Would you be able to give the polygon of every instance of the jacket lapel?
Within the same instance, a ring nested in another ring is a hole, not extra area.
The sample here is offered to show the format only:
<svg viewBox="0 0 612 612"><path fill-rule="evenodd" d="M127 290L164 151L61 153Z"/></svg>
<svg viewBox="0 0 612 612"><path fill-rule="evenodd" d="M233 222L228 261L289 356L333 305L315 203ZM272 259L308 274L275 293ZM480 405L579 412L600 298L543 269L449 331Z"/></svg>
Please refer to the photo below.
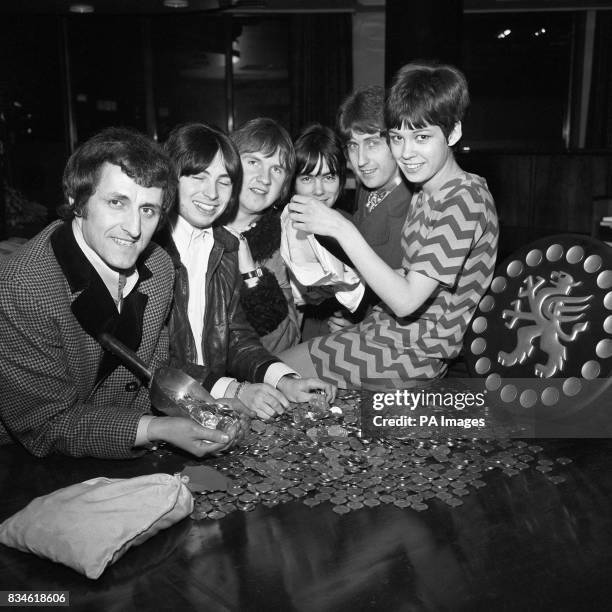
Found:
<svg viewBox="0 0 612 612"><path fill-rule="evenodd" d="M54 253L75 297L72 302L71 309L78 322L86 333L97 340L98 335L104 331L112 335L136 352L141 344L143 318L148 299L147 295L139 291L140 284L152 276L150 270L144 265L149 249L142 254L138 264L139 280L136 286L124 300L121 313L118 312L114 301L102 280L79 247L73 234L70 222L67 222L57 228L51 239ZM100 363L96 380L98 382L106 377L120 365L121 361L106 350Z"/></svg>

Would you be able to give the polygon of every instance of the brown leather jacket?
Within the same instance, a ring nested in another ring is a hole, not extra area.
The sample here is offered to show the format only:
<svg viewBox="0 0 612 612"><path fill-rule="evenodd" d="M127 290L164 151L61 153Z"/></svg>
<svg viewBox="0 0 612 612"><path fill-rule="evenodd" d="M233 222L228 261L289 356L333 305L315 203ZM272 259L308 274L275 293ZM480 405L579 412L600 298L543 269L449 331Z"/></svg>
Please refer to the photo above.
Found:
<svg viewBox="0 0 612 612"><path fill-rule="evenodd" d="M187 271L180 261L180 257L170 233L170 228L167 224L154 239L171 255L176 270L173 306L169 321L171 366L179 367L202 383L209 390L221 376L231 376L241 381L262 382L267 369L271 364L279 361L263 347L257 334L247 321L240 302L240 291L242 283L237 260L238 240L222 227L213 229L214 243L210 256L207 271L205 320L202 341L203 366L197 365L195 342L188 319L187 310L189 291Z"/></svg>

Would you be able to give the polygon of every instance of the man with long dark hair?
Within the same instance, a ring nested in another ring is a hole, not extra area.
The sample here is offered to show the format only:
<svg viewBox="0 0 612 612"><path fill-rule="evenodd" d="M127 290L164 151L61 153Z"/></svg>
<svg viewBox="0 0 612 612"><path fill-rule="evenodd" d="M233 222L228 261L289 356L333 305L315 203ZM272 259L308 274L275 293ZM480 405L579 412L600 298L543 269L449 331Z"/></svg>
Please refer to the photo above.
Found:
<svg viewBox="0 0 612 612"><path fill-rule="evenodd" d="M70 455L118 458L139 455L144 444L162 439L198 456L222 449L230 439L226 434L201 427L192 419L151 416L148 389L110 354L104 352L97 339L102 332L110 333L132 349L153 371L168 360L168 337L164 325L171 307L174 269L168 255L150 239L172 205L176 179L170 162L159 146L147 137L126 129L108 128L87 141L69 158L64 174L65 203L60 212L65 219L53 222L5 262L0 270L0 443L18 442L35 455L42 456L56 452Z"/></svg>

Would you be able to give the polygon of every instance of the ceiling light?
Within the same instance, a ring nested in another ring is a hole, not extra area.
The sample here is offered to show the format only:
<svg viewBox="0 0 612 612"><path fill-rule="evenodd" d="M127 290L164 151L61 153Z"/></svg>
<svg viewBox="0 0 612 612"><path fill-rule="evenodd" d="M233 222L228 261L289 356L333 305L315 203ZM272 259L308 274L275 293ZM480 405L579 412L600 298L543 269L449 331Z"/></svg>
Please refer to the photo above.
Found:
<svg viewBox="0 0 612 612"><path fill-rule="evenodd" d="M163 5L168 8L176 8L174 9L186 8L190 5L189 4L188 0L163 0Z"/></svg>
<svg viewBox="0 0 612 612"><path fill-rule="evenodd" d="M74 4L69 7L69 11L73 13L77 13L81 14L92 13L94 12L94 7L89 4Z"/></svg>

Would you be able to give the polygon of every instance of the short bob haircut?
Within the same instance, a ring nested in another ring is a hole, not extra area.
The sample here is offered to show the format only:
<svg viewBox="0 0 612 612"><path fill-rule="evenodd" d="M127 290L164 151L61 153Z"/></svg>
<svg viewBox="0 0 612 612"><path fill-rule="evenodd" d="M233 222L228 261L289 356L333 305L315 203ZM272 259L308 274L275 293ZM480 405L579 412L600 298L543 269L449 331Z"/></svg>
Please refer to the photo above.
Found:
<svg viewBox="0 0 612 612"><path fill-rule="evenodd" d="M420 129L429 125L439 126L447 139L457 123L462 120L469 103L468 85L464 74L454 66L427 61L421 61L404 65L395 76L385 106L385 119L387 129L401 129L403 123L411 129Z"/></svg>
<svg viewBox="0 0 612 612"><path fill-rule="evenodd" d="M278 201L273 206L284 205L288 199L295 170L295 152L291 138L286 130L277 122L271 118L259 117L246 122L231 134L231 138L237 147L240 155L251 153L259 153L266 157L273 156L278 149L281 164L285 169L287 173Z"/></svg>
<svg viewBox="0 0 612 612"><path fill-rule="evenodd" d="M336 133L331 128L315 123L306 127L295 141L296 165L295 178L304 174L311 174L322 159L326 162L330 172L338 176L341 193L344 188L346 180L346 161L343 151L342 144Z"/></svg>
<svg viewBox="0 0 612 612"><path fill-rule="evenodd" d="M379 132L384 136L386 128L384 115L385 91L382 86L369 86L354 91L346 97L339 108L337 115L337 126L339 134L345 143L351 139L351 132L363 134L372 134Z"/></svg>
<svg viewBox="0 0 612 612"><path fill-rule="evenodd" d="M239 153L232 141L223 131L211 125L204 123L189 123L177 127L172 130L163 148L171 159L175 166L178 178L195 175L205 171L214 159L219 151L228 175L232 182L232 193L225 211L215 220L214 225L223 225L233 220L238 208L238 200L242 183L242 168Z"/></svg>
<svg viewBox="0 0 612 612"><path fill-rule="evenodd" d="M58 210L59 215L68 221L75 216L86 215L86 206L89 199L95 192L99 183L102 166L107 163L119 166L124 173L142 187L155 187L163 189L161 223L173 205L176 189L176 176L171 162L160 146L147 136L126 128L111 127L103 130L79 146L69 159L63 173L63 187L65 202Z"/></svg>

